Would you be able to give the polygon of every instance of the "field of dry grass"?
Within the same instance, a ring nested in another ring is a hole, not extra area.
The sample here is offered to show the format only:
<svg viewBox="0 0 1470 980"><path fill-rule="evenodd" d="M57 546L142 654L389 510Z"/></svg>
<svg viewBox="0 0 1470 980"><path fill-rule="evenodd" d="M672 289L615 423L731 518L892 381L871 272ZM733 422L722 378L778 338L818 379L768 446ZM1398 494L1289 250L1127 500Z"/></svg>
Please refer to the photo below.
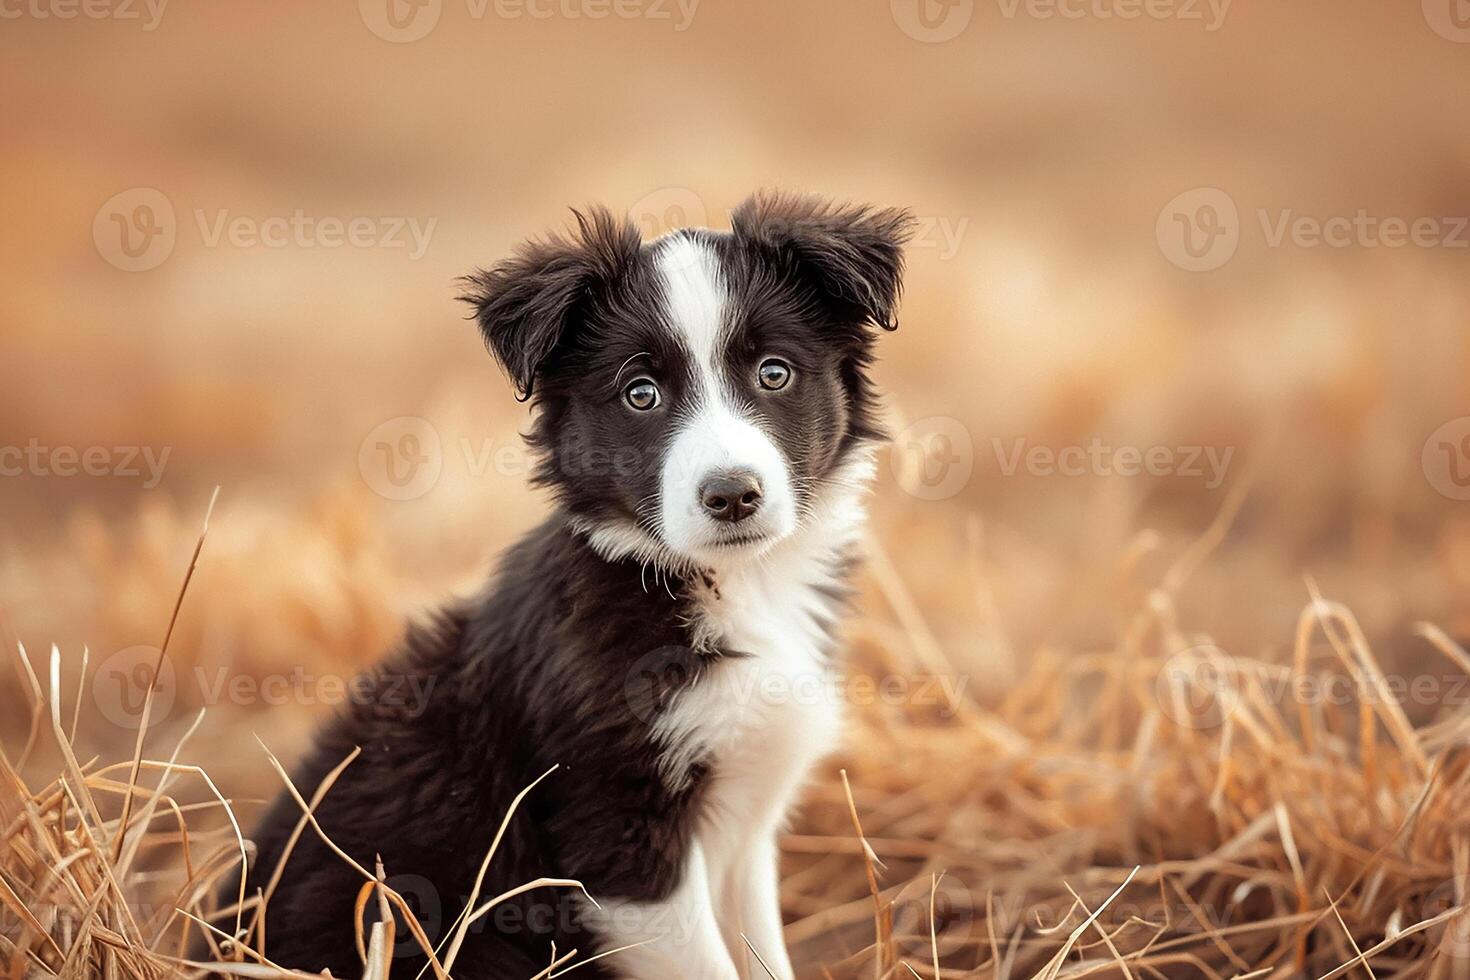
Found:
<svg viewBox="0 0 1470 980"><path fill-rule="evenodd" d="M880 461L870 540L849 640L848 732L783 841L784 913L802 978L1470 976L1470 319L1470 286L1453 219L1470 213L1469 47L1439 34L1419 8L1318 0L1234 7L1216 31L1179 19L1049 18L976 2L973 24L944 44L913 37L890 5L705 3L684 31L653 18L474 18L451 2L431 35L403 45L377 38L350 4L170 6L153 31L122 21L17 16L0 30L0 178L0 659L0 962L9 977L162 977L177 971L188 920L262 806L352 676L395 642L406 619L480 583L498 551L537 521L546 503L524 487L524 414L453 302L453 279L592 200L627 209L652 231L686 217L715 223L753 187L776 185L913 208L922 220L898 333L884 337L879 375L896 441ZM253 243L211 236L222 219L252 226L295 214L431 227L424 249ZM157 267L132 272L104 238L110 199L144 187L165 195L175 241ZM1237 213L1234 255L1201 272L1168 236L1169 203L1192 188L1222 190ZM433 478L403 489L376 455L409 432L430 448ZM1380 223L1337 248L1273 228L1362 212ZM1389 219L1433 219L1438 243L1388 247L1368 240ZM184 601L175 609L214 487L220 492ZM99 472L66 475L94 448Z"/></svg>

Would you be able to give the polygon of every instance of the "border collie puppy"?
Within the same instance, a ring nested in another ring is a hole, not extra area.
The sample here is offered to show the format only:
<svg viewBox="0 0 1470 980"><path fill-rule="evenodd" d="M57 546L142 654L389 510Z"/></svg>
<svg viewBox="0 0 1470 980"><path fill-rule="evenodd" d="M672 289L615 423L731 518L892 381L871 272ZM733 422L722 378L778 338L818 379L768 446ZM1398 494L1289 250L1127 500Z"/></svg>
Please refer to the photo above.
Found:
<svg viewBox="0 0 1470 980"><path fill-rule="evenodd" d="M869 369L878 328L894 329L910 214L780 195L756 195L733 212L731 231L682 230L646 244L632 225L598 209L578 216L575 233L525 244L514 257L467 277L466 298L491 351L535 411L529 443L539 460L535 480L555 492L555 513L511 550L487 591L410 630L403 648L371 674L374 693L327 726L293 779L305 796L357 746L361 750L315 811L324 833L366 869L380 856L392 887L409 900L443 959L465 908L542 877L579 880L587 891L544 885L501 903L470 925L454 957L454 977L531 979L574 948L580 960L604 953L579 976L692 980L766 977L751 948L779 980L793 978L779 910L777 834L811 766L834 746L840 723L830 656L879 433ZM354 902L365 880L308 829L293 847L265 914L265 954L283 966L352 977L362 972L354 937ZM246 894L266 890L302 812L283 796L259 825ZM393 976L416 977L426 961L400 921ZM555 766L522 801L477 888L482 863L514 798ZM428 691L426 703L404 707L403 690Z"/></svg>

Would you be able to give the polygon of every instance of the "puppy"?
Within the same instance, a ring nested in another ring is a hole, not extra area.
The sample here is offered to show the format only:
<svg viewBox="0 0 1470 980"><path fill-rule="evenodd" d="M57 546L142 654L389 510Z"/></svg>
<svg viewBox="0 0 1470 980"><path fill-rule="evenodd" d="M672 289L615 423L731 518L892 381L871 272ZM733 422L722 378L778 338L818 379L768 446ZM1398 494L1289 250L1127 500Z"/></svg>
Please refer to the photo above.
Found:
<svg viewBox="0 0 1470 980"><path fill-rule="evenodd" d="M878 328L894 329L909 214L779 195L756 195L733 212L731 231L682 230L646 244L632 225L598 209L578 216L575 233L526 244L513 258L467 277L465 295L490 350L535 412L529 443L538 460L535 481L554 492L554 514L510 551L487 591L410 630L402 649L364 680L372 694L327 726L293 780L307 796L356 747L360 750L315 811L322 830L364 869L381 857L390 885L408 900L455 977L527 980L573 949L590 962L580 976L697 980L766 977L751 948L779 980L793 977L779 913L777 835L812 765L834 746L840 724L830 656L879 433L870 369ZM258 826L246 894L271 891L264 922L265 952L276 964L343 977L360 975L353 906L365 879L309 829L296 842L274 889L270 881L302 814L296 801L283 796ZM503 901L460 930L465 910L538 878L576 879L586 890L546 884ZM426 960L400 920L392 976L417 977ZM525 795L485 871L481 866L516 795L556 766ZM406 690L428 691L427 705L404 706Z"/></svg>

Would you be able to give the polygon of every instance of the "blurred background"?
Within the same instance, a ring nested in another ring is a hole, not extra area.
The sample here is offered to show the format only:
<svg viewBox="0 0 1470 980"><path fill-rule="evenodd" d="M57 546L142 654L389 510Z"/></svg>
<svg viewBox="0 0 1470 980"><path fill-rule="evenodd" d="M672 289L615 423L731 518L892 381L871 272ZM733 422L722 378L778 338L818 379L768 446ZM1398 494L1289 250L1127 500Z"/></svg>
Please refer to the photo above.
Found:
<svg viewBox="0 0 1470 980"><path fill-rule="evenodd" d="M229 795L269 795L277 785L250 731L288 762L329 707L312 678L370 664L398 635L403 618L481 582L498 551L541 518L546 502L524 487L526 415L455 300L455 279L594 202L631 214L649 237L685 223L726 227L729 210L757 187L911 208L920 218L898 333L883 336L879 373L896 442L882 460L858 638L915 637L962 675L980 706L1000 704L1036 657L1111 647L1170 568L1189 566L1178 615L1232 655L1281 660L1311 587L1352 607L1384 663L1410 665L1426 654L1410 625L1429 618L1457 637L1470 635L1470 135L1470 16L1462 0L1385 4L1362 0L904 0L749 2L722 0L342 0L319 4L0 0L0 276L0 639L24 642L41 674L55 642L65 685L83 685L79 757L128 758L138 665L153 662L214 486L221 494L161 683L154 735L167 747L206 706L195 753ZM27 738L21 671L0 681L0 735L13 758ZM277 678L276 698L263 687L219 688L217 680ZM1223 512L1207 561L1191 550Z"/></svg>

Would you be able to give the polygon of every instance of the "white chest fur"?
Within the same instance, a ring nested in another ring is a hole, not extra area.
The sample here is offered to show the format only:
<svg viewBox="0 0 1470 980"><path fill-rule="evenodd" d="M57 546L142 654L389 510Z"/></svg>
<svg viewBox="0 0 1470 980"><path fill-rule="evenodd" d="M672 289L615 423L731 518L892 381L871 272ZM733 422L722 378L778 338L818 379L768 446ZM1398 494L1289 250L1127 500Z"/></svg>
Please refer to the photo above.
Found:
<svg viewBox="0 0 1470 980"><path fill-rule="evenodd" d="M776 830L813 763L835 747L841 716L841 692L831 655L840 603L834 598L843 589L842 566L855 548L863 517L860 495L868 463L861 459L819 499L802 530L759 560L715 570L713 583L695 592L694 644L723 654L704 677L678 696L655 730L664 747L664 775L677 784L696 762L707 766L710 786L704 795L705 823L717 826L729 821L763 833Z"/></svg>
<svg viewBox="0 0 1470 980"><path fill-rule="evenodd" d="M800 530L758 560L714 571L713 584L694 593L693 636L696 646L723 653L703 678L677 695L655 724L664 778L675 786L690 778L694 765L703 765L705 781L684 871L674 893L664 901L642 906L613 902L587 916L611 946L634 946L615 957L622 975L643 980L722 980L795 976L783 941L776 836L812 767L835 747L840 734L842 693L832 656L843 563L856 549L863 518L862 496L873 466L864 454L835 475L804 516ZM617 926L618 911L630 913L629 924ZM747 951L756 949L761 965Z"/></svg>
<svg viewBox="0 0 1470 980"><path fill-rule="evenodd" d="M723 654L700 681L679 696L659 724L666 777L678 783L696 762L703 766L705 784L700 794L692 850L700 866L691 876L700 886L683 900L705 905L738 977L760 977L768 967L781 980L793 976L781 934L777 835L813 765L836 746L842 713L835 667L830 662L833 564L794 557L722 576L698 597L700 621L696 630ZM757 970L749 961L745 943L755 945L767 967Z"/></svg>
<svg viewBox="0 0 1470 980"><path fill-rule="evenodd" d="M813 763L833 748L842 715L835 669L829 660L831 642L828 630L836 613L818 585L784 579L765 568L741 575L728 575L700 595L700 633L708 635L708 644L724 653L694 687L682 693L659 725L658 737L665 747L665 773L674 783L680 780L696 762L706 767L709 786L703 796L706 823L731 823L774 832Z"/></svg>

